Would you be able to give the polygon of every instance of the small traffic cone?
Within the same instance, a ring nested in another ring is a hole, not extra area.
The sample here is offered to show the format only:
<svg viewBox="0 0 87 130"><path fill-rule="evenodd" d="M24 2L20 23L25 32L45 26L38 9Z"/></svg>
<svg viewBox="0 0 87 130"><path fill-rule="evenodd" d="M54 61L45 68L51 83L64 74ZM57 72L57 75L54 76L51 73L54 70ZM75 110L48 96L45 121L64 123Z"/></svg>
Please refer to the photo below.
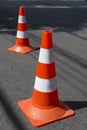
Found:
<svg viewBox="0 0 87 130"><path fill-rule="evenodd" d="M42 126L55 121L58 120L66 118L74 115L74 111L67 106L66 104L59 100L58 93L58 91L56 81L56 75L55 64L53 60L52 50L53 46L52 39L52 32L49 30L47 30L43 32L41 46L40 51L38 64L36 74L36 76L34 88L32 98L28 99L18 102L19 107L20 107L24 114L25 114L32 124L33 126L38 127Z"/></svg>
<svg viewBox="0 0 87 130"><path fill-rule="evenodd" d="M27 26L26 21L25 10L23 6L20 6L19 11L18 25L17 30L16 42L15 45L10 48L7 49L10 51L17 52L23 54L28 53L34 50L35 49L31 46L30 45L28 37Z"/></svg>

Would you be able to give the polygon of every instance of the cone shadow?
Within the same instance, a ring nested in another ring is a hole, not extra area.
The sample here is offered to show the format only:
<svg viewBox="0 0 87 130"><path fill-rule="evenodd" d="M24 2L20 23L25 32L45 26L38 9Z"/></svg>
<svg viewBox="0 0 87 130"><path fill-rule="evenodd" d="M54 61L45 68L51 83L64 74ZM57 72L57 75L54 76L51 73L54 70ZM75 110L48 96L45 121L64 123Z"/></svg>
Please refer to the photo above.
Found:
<svg viewBox="0 0 87 130"><path fill-rule="evenodd" d="M74 110L77 110L82 109L87 107L87 101L64 101L64 103L65 103L69 106Z"/></svg>

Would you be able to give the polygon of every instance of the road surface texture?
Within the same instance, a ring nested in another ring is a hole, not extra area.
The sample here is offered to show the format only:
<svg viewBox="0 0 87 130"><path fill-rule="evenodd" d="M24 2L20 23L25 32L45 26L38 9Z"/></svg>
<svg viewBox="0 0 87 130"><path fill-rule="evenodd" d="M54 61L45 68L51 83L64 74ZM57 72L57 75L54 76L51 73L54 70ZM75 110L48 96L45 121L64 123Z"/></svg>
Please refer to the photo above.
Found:
<svg viewBox="0 0 87 130"><path fill-rule="evenodd" d="M42 31L46 29L50 29L53 33L54 51L54 58L56 65L57 81L60 99L62 100L76 112L76 115L72 117L59 121L50 124L43 127L37 128L40 130L87 130L87 3L83 1L62 1L52 0L54 1L42 0L13 0L0 0L0 130L35 130L35 129L26 118L17 105L17 102L21 100L26 99L31 97L34 85L36 68L38 60L39 50L34 51L28 54L24 55L8 52L7 48L15 44L16 33L19 5L24 5L25 6L29 37L30 39L30 44L35 47L39 47L40 46Z"/></svg>

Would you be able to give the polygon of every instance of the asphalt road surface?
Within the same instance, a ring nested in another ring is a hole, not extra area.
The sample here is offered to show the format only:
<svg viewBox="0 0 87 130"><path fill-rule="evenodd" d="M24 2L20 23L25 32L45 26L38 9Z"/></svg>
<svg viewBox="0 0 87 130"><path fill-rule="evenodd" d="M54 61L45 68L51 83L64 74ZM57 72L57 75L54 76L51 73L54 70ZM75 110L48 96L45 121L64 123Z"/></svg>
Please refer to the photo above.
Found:
<svg viewBox="0 0 87 130"><path fill-rule="evenodd" d="M0 130L35 130L35 129L26 118L17 105L17 102L24 99L31 98L34 85L36 68L38 60L39 50L34 51L28 54L23 55L9 52L7 48L15 44L16 32L18 15L18 11L20 4L25 6L29 37L30 39L30 44L35 47L40 47L41 36L43 31L44 30L48 29L52 30L53 34L54 50L54 58L56 65L57 81L60 99L62 100L76 112L75 116L59 121L50 124L39 128L41 130L87 130L87 4L84 2L61 2L56 0L52 1L40 0L35 1L25 0L0 0Z"/></svg>

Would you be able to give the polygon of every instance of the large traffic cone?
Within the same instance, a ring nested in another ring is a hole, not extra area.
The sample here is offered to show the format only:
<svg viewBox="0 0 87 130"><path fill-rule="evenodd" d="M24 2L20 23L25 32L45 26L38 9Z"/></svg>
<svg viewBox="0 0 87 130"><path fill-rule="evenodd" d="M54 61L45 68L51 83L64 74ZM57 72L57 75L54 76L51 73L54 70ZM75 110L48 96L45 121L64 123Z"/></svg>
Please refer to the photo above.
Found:
<svg viewBox="0 0 87 130"><path fill-rule="evenodd" d="M23 54L28 53L34 50L35 49L31 46L30 45L28 37L27 26L26 21L25 10L23 6L20 6L19 11L18 23L17 32L16 41L15 45L7 49L10 51L18 52L19 53Z"/></svg>
<svg viewBox="0 0 87 130"><path fill-rule="evenodd" d="M53 46L52 39L52 32L48 30L43 32L41 46L39 58L36 74L36 76L34 88L33 94L32 98L28 99L18 102L18 104L21 109L30 121L35 127L39 127L49 123L53 122L57 120L63 119L74 115L74 111L71 109L65 104L61 101L59 99L58 95L58 91L56 81L56 75L55 64L53 60L52 51Z"/></svg>

